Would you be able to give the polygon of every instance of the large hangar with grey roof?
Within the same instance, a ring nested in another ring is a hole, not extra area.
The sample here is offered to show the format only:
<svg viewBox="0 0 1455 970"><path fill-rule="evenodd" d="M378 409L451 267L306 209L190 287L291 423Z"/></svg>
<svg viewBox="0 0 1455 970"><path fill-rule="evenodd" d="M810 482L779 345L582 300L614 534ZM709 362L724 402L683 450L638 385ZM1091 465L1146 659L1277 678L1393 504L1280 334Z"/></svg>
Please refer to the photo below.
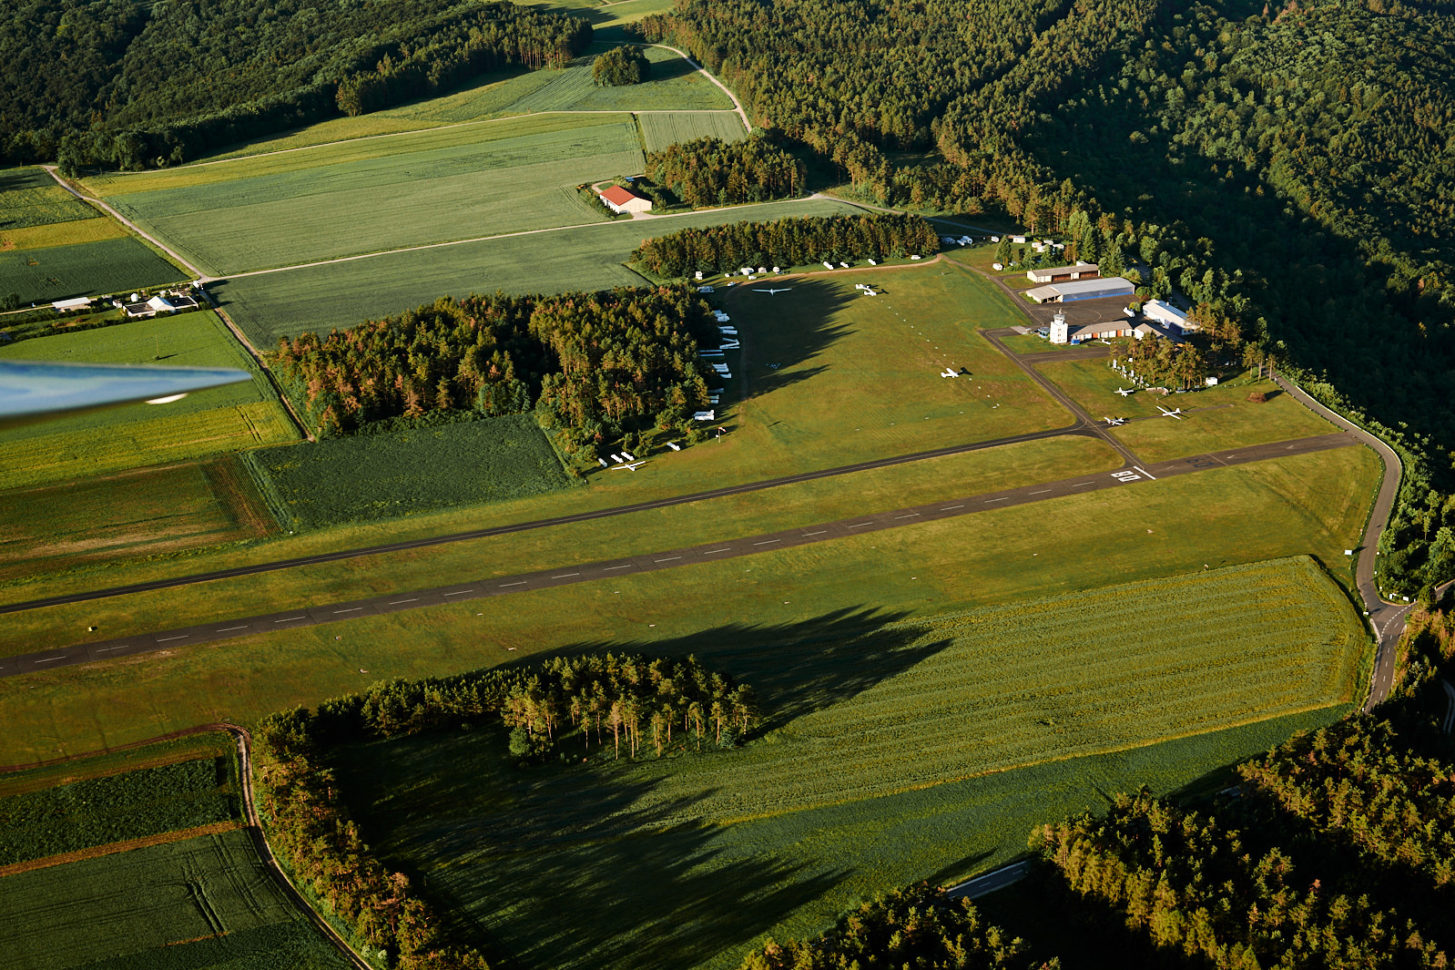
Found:
<svg viewBox="0 0 1455 970"><path fill-rule="evenodd" d="M1136 289L1131 282L1121 277L1110 277L1055 283L1026 290L1026 295L1036 303L1067 302L1115 297L1131 298L1134 294Z"/></svg>

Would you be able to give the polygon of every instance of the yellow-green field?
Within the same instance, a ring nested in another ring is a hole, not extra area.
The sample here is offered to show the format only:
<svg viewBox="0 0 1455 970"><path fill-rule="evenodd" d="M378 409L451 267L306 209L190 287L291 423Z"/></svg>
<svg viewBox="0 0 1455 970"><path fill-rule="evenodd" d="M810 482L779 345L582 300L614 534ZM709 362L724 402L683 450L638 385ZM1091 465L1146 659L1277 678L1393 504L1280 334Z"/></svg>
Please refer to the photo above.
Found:
<svg viewBox="0 0 1455 970"><path fill-rule="evenodd" d="M255 378L250 382L198 392L181 401L160 407L140 403L0 432L0 489L76 478L296 440L297 434L257 367L212 311L201 311L170 317L158 317L94 330L40 337L0 349L0 358L107 363L159 363L183 366L228 366L251 371Z"/></svg>
<svg viewBox="0 0 1455 970"><path fill-rule="evenodd" d="M112 205L168 242L213 276L507 232L600 222L606 218L579 198L574 186L641 170L643 158L634 122L626 113L582 116L555 115L476 126L439 129L128 177L118 174L91 183Z"/></svg>
<svg viewBox="0 0 1455 970"><path fill-rule="evenodd" d="M271 521L251 480L232 457L81 479L55 485L8 491L0 505L0 580L21 579L81 563L148 556L261 536L271 528Z"/></svg>

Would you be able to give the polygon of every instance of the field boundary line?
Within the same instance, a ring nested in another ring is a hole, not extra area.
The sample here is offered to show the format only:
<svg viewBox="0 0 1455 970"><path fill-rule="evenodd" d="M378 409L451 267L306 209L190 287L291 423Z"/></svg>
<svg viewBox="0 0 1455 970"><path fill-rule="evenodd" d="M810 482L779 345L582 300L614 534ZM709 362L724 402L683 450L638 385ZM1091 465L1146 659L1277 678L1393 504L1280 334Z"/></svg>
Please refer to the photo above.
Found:
<svg viewBox="0 0 1455 970"><path fill-rule="evenodd" d="M236 818L162 833L114 842L11 864L0 866L0 878L27 872L120 853L244 828L244 823Z"/></svg>
<svg viewBox="0 0 1455 970"><path fill-rule="evenodd" d="M71 185L69 180L60 175L55 165L41 165L42 169L47 172L54 181L80 201L96 207L128 229L137 236L149 242L195 279L204 279L206 275L184 257L133 222L103 200L85 195L77 188Z"/></svg>
<svg viewBox="0 0 1455 970"><path fill-rule="evenodd" d="M227 281L315 268L386 256L542 234L613 226L621 224L608 219L607 221L543 228L414 245L282 266L252 270L203 278L202 282ZM712 213L796 204L817 199L853 206L854 203L816 194L804 197L716 207L652 216L652 222L692 217Z"/></svg>

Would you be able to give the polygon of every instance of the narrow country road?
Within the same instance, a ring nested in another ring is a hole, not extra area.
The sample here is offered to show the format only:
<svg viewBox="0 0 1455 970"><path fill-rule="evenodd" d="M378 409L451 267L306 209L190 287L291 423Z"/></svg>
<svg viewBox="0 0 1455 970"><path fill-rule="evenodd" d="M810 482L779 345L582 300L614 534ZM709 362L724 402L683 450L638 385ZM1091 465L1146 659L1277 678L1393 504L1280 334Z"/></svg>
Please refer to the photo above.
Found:
<svg viewBox="0 0 1455 970"><path fill-rule="evenodd" d="M61 176L53 163L41 166L57 184L79 200L104 212L161 251L189 273L193 279L206 279L206 275L184 257L133 222L102 200L84 194L67 179Z"/></svg>

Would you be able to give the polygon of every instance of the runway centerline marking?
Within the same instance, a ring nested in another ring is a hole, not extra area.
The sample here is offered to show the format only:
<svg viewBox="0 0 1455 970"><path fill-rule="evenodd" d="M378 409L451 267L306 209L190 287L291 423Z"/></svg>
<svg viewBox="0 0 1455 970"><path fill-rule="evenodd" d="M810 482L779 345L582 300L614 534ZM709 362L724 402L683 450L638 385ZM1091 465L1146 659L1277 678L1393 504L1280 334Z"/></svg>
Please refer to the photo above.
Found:
<svg viewBox="0 0 1455 970"><path fill-rule="evenodd" d="M1033 491L1027 494L1033 495L1044 494L1049 493L1053 489L1041 489L1043 490Z"/></svg>
<svg viewBox="0 0 1455 970"><path fill-rule="evenodd" d="M581 572L571 572L573 573L568 573L553 575L550 579L562 579L580 576Z"/></svg>
<svg viewBox="0 0 1455 970"><path fill-rule="evenodd" d="M474 588L468 588L466 589L444 592L442 596L454 596L467 594L475 591Z"/></svg>
<svg viewBox="0 0 1455 970"><path fill-rule="evenodd" d="M219 628L216 632L221 633L230 632L234 632L238 630L248 629L251 624L242 624L240 625L236 625L224 628Z"/></svg>
<svg viewBox="0 0 1455 970"><path fill-rule="evenodd" d="M498 584L498 588L505 588L523 585L525 585L529 582L526 580L521 580L517 581Z"/></svg>
<svg viewBox="0 0 1455 970"><path fill-rule="evenodd" d="M902 519L919 516L921 514L918 512L910 512L894 516L895 519Z"/></svg>
<svg viewBox="0 0 1455 970"><path fill-rule="evenodd" d="M999 497L985 500L984 504L990 504L1009 500L1009 496L1003 496Z"/></svg>
<svg viewBox="0 0 1455 970"><path fill-rule="evenodd" d="M391 601L386 605L400 605L408 603L418 602L418 597L410 598L393 601Z"/></svg>
<svg viewBox="0 0 1455 970"><path fill-rule="evenodd" d="M731 551L730 546L706 551L702 555L713 555Z"/></svg>
<svg viewBox="0 0 1455 970"><path fill-rule="evenodd" d="M621 569L630 568L631 564L629 563L627 564L622 564L610 566L605 567L606 570L616 570Z"/></svg>
<svg viewBox="0 0 1455 970"><path fill-rule="evenodd" d="M349 608L339 609L332 611L335 615L361 611L364 607L353 607Z"/></svg>
<svg viewBox="0 0 1455 970"><path fill-rule="evenodd" d="M32 662L37 665L47 663L55 662L67 659L68 655L64 654L35 660Z"/></svg>
<svg viewBox="0 0 1455 970"><path fill-rule="evenodd" d="M941 507L938 511L950 511L960 509L965 507L963 503L962 504L958 504Z"/></svg>
<svg viewBox="0 0 1455 970"><path fill-rule="evenodd" d="M771 539L756 541L752 545L759 546L781 542L783 540L774 538L776 539Z"/></svg>
<svg viewBox="0 0 1455 970"><path fill-rule="evenodd" d="M178 634L169 636L156 638L158 642L167 642L175 640L184 639L190 636L189 634Z"/></svg>
<svg viewBox="0 0 1455 970"><path fill-rule="evenodd" d="M272 621L275 623L279 623L290 622L307 619L307 615L276 619Z"/></svg>
<svg viewBox="0 0 1455 970"><path fill-rule="evenodd" d="M684 558L680 555L675 555L652 560L655 563L660 563L678 560Z"/></svg>

